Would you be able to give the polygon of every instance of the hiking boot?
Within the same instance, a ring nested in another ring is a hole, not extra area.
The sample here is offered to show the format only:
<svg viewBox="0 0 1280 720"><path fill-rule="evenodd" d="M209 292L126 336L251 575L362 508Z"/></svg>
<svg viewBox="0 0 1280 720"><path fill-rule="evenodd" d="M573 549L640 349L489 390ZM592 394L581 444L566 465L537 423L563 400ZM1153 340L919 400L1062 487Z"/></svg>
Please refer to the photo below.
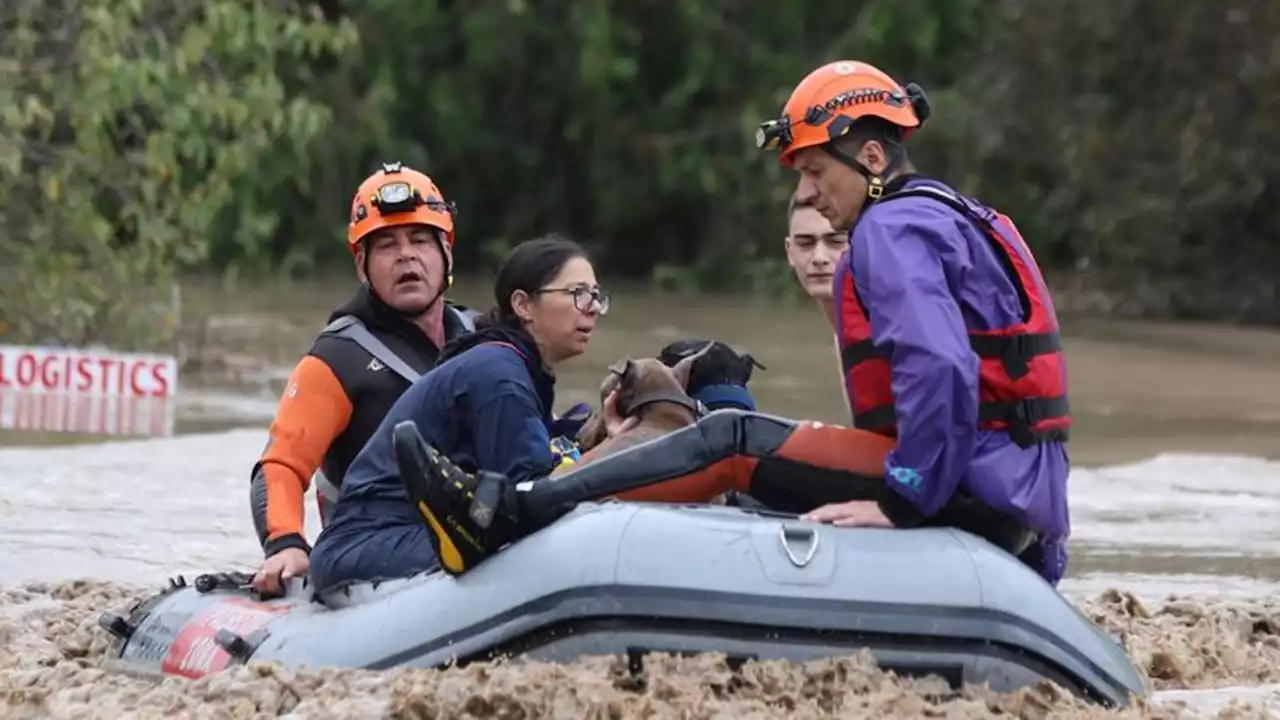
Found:
<svg viewBox="0 0 1280 720"><path fill-rule="evenodd" d="M462 575L481 563L505 544L521 535L515 529L520 525L514 488L502 475L485 471L474 474L466 472L425 442L412 421L404 421L393 427L393 446L401 482L427 528L431 544L444 571L455 576Z"/></svg>

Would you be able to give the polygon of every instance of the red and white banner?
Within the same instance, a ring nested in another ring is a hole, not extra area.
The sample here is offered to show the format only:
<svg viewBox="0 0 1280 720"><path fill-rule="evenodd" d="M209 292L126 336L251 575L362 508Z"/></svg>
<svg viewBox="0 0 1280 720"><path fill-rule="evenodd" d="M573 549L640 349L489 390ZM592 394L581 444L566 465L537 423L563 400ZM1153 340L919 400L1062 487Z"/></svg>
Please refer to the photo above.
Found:
<svg viewBox="0 0 1280 720"><path fill-rule="evenodd" d="M178 384L177 359L171 356L63 348L0 345L0 429L117 435L167 436L173 434Z"/></svg>

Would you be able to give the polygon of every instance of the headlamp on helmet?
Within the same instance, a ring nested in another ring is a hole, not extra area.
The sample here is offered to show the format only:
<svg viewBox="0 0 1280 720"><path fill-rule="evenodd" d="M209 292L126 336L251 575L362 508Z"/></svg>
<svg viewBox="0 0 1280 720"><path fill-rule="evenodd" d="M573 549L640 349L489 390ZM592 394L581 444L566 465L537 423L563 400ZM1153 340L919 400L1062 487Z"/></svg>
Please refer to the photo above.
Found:
<svg viewBox="0 0 1280 720"><path fill-rule="evenodd" d="M424 199L420 191L405 181L396 181L382 185L369 198L370 203L382 215L388 215L409 212L420 206L426 206L435 211L447 213L456 217L456 206L451 202L446 202L435 196Z"/></svg>
<svg viewBox="0 0 1280 720"><path fill-rule="evenodd" d="M372 199L373 203L384 213L408 210L417 204L415 200L421 198L415 198L416 192L407 182L394 182L383 185L379 188Z"/></svg>
<svg viewBox="0 0 1280 720"><path fill-rule="evenodd" d="M793 136L789 117L784 116L779 119L767 121L758 126L756 132L756 140L757 148L762 150L769 149L774 149L787 146L792 142Z"/></svg>

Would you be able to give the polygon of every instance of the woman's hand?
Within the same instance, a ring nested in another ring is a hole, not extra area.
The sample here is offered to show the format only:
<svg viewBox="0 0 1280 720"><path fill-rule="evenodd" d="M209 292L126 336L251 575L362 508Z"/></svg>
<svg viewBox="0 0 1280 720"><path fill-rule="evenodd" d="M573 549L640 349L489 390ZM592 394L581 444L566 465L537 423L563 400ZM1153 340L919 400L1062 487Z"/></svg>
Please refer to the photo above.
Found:
<svg viewBox="0 0 1280 720"><path fill-rule="evenodd" d="M819 522L829 522L836 526L857 527L869 527L892 528L893 524L883 513L876 502L870 501L852 501L848 502L827 504L801 516L801 520Z"/></svg>
<svg viewBox="0 0 1280 720"><path fill-rule="evenodd" d="M618 395L616 389L606 397L602 405L601 414L605 426L607 437L613 438L634 428L639 424L639 418L635 416L624 418L617 409Z"/></svg>

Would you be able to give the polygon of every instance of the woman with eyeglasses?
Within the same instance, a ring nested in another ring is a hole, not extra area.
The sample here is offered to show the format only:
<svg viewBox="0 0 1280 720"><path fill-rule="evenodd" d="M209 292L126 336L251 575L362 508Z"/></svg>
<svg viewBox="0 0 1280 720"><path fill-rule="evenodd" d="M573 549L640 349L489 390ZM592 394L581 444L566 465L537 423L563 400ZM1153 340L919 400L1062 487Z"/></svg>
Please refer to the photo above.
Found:
<svg viewBox="0 0 1280 720"><path fill-rule="evenodd" d="M545 477L558 462L551 448L556 365L585 352L598 318L609 310L609 296L601 292L591 263L582 248L568 239L553 236L522 243L510 254L499 273L495 287L496 306L477 322L477 332L452 340L443 350L439 363L400 397L348 470L334 514L319 536L310 556L310 578L320 592L351 582L409 576L438 567L423 521L399 481L391 435L395 424L411 419L427 442L470 471L486 470L503 474L515 482ZM601 410L609 436L623 432L636 421L620 418L614 396L610 396Z"/></svg>

